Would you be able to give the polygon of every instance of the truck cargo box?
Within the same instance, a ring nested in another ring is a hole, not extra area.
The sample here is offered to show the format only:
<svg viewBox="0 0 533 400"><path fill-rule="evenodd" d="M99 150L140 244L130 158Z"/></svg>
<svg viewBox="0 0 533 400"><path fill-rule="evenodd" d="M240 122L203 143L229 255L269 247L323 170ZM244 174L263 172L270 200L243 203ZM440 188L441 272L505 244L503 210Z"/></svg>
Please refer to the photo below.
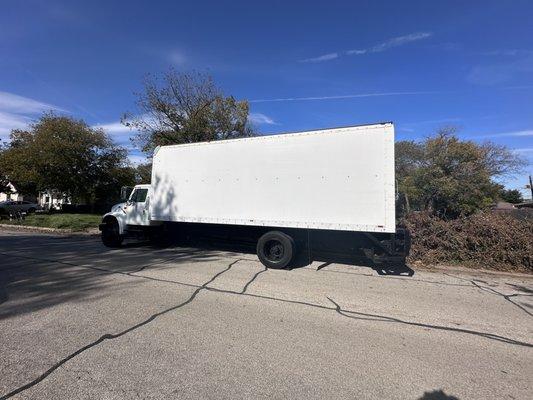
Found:
<svg viewBox="0 0 533 400"><path fill-rule="evenodd" d="M376 124L229 140L166 146L156 149L153 159L152 182L153 191L150 201L150 218L155 221L165 221L241 225L391 233L395 231L394 129L392 122Z"/></svg>

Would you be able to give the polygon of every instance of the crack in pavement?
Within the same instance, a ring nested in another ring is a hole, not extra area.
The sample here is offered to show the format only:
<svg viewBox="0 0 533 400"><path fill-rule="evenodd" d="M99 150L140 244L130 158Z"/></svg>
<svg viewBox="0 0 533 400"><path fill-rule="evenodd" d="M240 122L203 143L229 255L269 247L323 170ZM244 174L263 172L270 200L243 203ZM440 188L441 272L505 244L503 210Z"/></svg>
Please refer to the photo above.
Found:
<svg viewBox="0 0 533 400"><path fill-rule="evenodd" d="M237 259L231 263L224 269L216 274L206 282L197 288L188 299L176 305L154 314L153 314L148 318L118 333L114 334L106 333L96 340L84 346L62 359L32 381L0 397L0 400L8 399L23 391L24 391L36 385L42 381L64 364L87 350L92 348L107 340L112 340L118 338L146 325L153 321L160 316L190 304L202 290L207 289L208 285L216 280L222 274L230 270L232 266L243 260Z"/></svg>
<svg viewBox="0 0 533 400"><path fill-rule="evenodd" d="M341 309L340 305L330 298L326 298L335 305L335 311L342 316L353 319L364 320L369 320L385 322L389 322L421 327L425 328L471 334L493 340L500 341L500 342L528 347L533 347L533 344L519 341L502 336L494 334L476 331L467 329L443 326L441 325L428 324L402 320L398 318L391 317L375 314L363 313L355 311L345 310ZM355 314L353 315L346 315L348 314Z"/></svg>
<svg viewBox="0 0 533 400"><path fill-rule="evenodd" d="M355 272L339 271L327 269L322 268L316 270L312 269L302 268L300 270L314 272L319 270L322 273L327 273L342 274L362 276L373 278L392 280L400 280L404 282L413 283L426 283L434 285L450 286L467 287L471 286L467 284L450 283L439 281L434 281L422 279L418 279L406 276L400 277L388 275L384 275L366 274Z"/></svg>
<svg viewBox="0 0 533 400"><path fill-rule="evenodd" d="M472 284L481 290L501 296L512 304L517 307L530 316L533 317L533 314L520 304L513 301L511 298L521 296L526 297L533 296L533 295L529 294L513 293L515 294L506 295L492 288L479 285L474 279L470 281Z"/></svg>
<svg viewBox="0 0 533 400"><path fill-rule="evenodd" d="M237 259L233 261L223 270L214 275L211 279L200 286L193 284L138 275L133 272L124 272L109 270L97 267L87 266L54 260L42 259L32 257L0 253L8 256L60 263L73 266L92 269L111 274L116 274L174 284L196 288L190 297L183 302L152 315L147 319L117 334L104 334L98 339L72 353L55 364L34 380L2 396L0 400L7 399L38 384L64 364L85 351L105 341L118 338L143 326L148 324L160 316L185 306L193 301L202 290L218 293L236 295L300 305L326 310L334 311L340 315L351 319L393 323L411 326L473 335L513 345L533 348L533 344L490 333L466 329L408 321L383 315L366 313L342 309L338 303L328 297L327 298L335 307L330 307L323 305L304 301L284 299L271 296L247 293L248 288L260 275L269 270L265 268L257 272L244 286L240 292L236 291L209 287L219 276L228 271L237 263L241 261L251 261L246 259Z"/></svg>
<svg viewBox="0 0 533 400"><path fill-rule="evenodd" d="M407 321L392 317L376 314L370 314L349 310L340 310L346 313L353 314L357 314L365 317L358 318L350 317L354 319L401 323L401 324L428 328L433 329L469 334L486 338L487 339L498 341L509 344L527 347L533 347L533 344L521 341L495 334L480 331L436 325ZM256 294L238 292L230 290L208 287L205 290L214 292L237 295L247 296L255 298L270 300L293 304L303 305L315 308L327 310L337 311L337 307L330 307L314 303L304 301L284 299L275 297ZM327 299L332 301L328 296Z"/></svg>
<svg viewBox="0 0 533 400"><path fill-rule="evenodd" d="M267 269L268 268L264 267L265 268L259 271L247 282L243 288L240 293L243 294L247 291L249 286L257 279L259 275L267 271Z"/></svg>
<svg viewBox="0 0 533 400"><path fill-rule="evenodd" d="M367 315L377 321L379 317L388 322L400 322L407 325L422 326L424 327L476 335L489 339L511 344L528 347L533 347L533 344L490 333L478 331L437 325L433 326L428 324L419 323L401 320L394 321L394 317L372 314ZM248 293L246 292L251 283L262 273L268 271L267 267L255 274L240 292L224 289L209 287L205 287L206 290L221 293L248 296L263 299L307 306L317 308L329 310L334 310L336 309L318 304L296 300L285 299L269 296ZM117 274L122 275L165 283L175 284L190 287L201 288L201 286L189 283L135 274L131 272L123 272L103 269L98 267L79 265L69 263L69 265L85 268L93 269L111 274ZM470 282L469 280L444 273L444 274L452 277ZM357 311L344 310L344 312L357 314ZM241 261L251 261L247 259L237 259L234 263ZM18 257L30 258L31 257L15 255ZM463 285L467 287L473 287L470 285ZM49 262L55 260L45 260Z"/></svg>
<svg viewBox="0 0 533 400"><path fill-rule="evenodd" d="M511 298L521 296L525 297L529 297L533 296L533 294L519 293L514 293L509 295L505 295L505 294L498 291L491 287L489 287L478 284L478 282L487 283L485 282L474 279L467 279L459 277L447 273L443 273L446 275L458 279L468 282L474 287L486 292L492 294L499 296L503 298L524 312L531 317L533 317L533 313L532 313L520 304L513 301Z"/></svg>

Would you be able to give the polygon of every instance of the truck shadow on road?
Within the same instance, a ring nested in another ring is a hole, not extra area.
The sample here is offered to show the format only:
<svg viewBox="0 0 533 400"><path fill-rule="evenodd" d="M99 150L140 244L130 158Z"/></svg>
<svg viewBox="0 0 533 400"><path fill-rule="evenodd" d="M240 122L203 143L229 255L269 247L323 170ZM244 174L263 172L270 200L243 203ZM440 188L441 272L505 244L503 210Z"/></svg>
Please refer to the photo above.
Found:
<svg viewBox="0 0 533 400"><path fill-rule="evenodd" d="M0 321L14 316L28 314L49 308L59 304L72 302L95 301L104 296L107 290L117 290L117 286L124 290L132 289L139 284L136 280L113 279L113 276L128 275L150 267L159 266L171 262L175 264L216 260L220 257L216 252L206 251L202 252L169 248L165 249L147 247L147 243L135 242L128 243L121 249L109 249L102 246L99 239L94 237L63 237L43 235L26 235L3 236L0 248Z"/></svg>
<svg viewBox="0 0 533 400"><path fill-rule="evenodd" d="M173 264L179 263L211 261L220 258L220 251L225 251L239 258L243 254L249 254L251 259L256 259L255 243L197 236L189 237L162 247L154 247L147 242L127 241L121 249L109 249L102 246L99 239L94 237L63 237L25 234L5 236L0 249L0 320L16 315L27 314L63 303L74 301L89 301L97 299L107 289L120 285L125 289L138 283L131 281L115 281L108 279L109 274L132 274L154 266L160 267L169 262ZM289 269L301 268L309 265L314 261L321 263L316 270L321 270L334 263L349 265L365 266L374 270L380 275L397 275L412 276L415 272L406 265L376 265L369 260L340 252L329 246L327 252L302 252Z"/></svg>
<svg viewBox="0 0 533 400"><path fill-rule="evenodd" d="M404 263L386 263L378 264L362 255L355 255L350 251L345 251L347 245L343 243L333 244L329 243L327 250L314 250L310 252L305 249L298 254L287 269L291 270L308 266L315 262L322 262L317 268L318 271L325 268L332 264L341 264L362 267L367 267L374 270L379 275L386 275L405 276L410 277L414 276L415 271ZM230 239L213 238L201 236L190 236L186 238L182 238L180 243L175 242L170 245L175 246L189 246L204 251L214 250L248 254L252 257L256 257L255 242L238 241Z"/></svg>

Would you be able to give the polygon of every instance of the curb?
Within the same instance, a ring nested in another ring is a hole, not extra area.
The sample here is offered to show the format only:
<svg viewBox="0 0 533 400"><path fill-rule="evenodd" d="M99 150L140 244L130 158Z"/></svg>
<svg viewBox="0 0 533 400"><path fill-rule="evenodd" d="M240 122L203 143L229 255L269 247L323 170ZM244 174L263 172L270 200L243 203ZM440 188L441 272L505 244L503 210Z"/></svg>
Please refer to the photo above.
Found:
<svg viewBox="0 0 533 400"><path fill-rule="evenodd" d="M37 232L47 233L66 234L86 235L90 236L99 235L99 232L97 228L92 228L86 231L76 231L69 229L52 228L46 227L29 226L25 225L7 224L0 224L0 228L9 229Z"/></svg>

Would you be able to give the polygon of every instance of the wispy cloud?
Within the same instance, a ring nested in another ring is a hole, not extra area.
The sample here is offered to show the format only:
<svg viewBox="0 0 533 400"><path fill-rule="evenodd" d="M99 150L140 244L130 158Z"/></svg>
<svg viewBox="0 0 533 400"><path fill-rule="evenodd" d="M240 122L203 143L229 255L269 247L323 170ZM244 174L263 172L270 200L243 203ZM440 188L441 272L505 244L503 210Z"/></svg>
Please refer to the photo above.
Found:
<svg viewBox="0 0 533 400"><path fill-rule="evenodd" d="M413 91L409 92L389 92L373 93L351 94L345 95L325 96L303 97L274 98L268 99L256 99L248 101L251 103L276 102L299 101L329 100L346 99L359 98L374 97L391 96L414 95L441 94L446 92L432 91Z"/></svg>
<svg viewBox="0 0 533 400"><path fill-rule="evenodd" d="M511 151L518 153L533 153L533 147L528 147L530 148L520 148L514 149Z"/></svg>
<svg viewBox="0 0 533 400"><path fill-rule="evenodd" d="M365 49L356 49L352 50L349 50L345 51L345 54L348 55L361 55L365 54L369 52L369 50Z"/></svg>
<svg viewBox="0 0 533 400"><path fill-rule="evenodd" d="M119 121L115 121L117 122L110 122L112 123L94 125L93 128L102 129L109 134L116 134L131 133L131 128L124 125Z"/></svg>
<svg viewBox="0 0 533 400"><path fill-rule="evenodd" d="M488 64L482 64L474 66L470 71L466 78L467 82L478 85L494 85L503 83L514 80L519 80L524 77L529 76L533 70L533 52L526 53L515 50L507 55L513 54L517 57L505 58L503 62L499 57L496 62Z"/></svg>
<svg viewBox="0 0 533 400"><path fill-rule="evenodd" d="M401 131L408 132L410 133L415 132L415 129L413 128L404 127L400 126L398 129Z"/></svg>
<svg viewBox="0 0 533 400"><path fill-rule="evenodd" d="M417 130L426 129L432 125L445 125L449 124L460 123L464 119L457 117L448 117L448 118L425 120L422 120L414 122L405 122L398 126L399 131L412 132L416 132Z"/></svg>
<svg viewBox="0 0 533 400"><path fill-rule="evenodd" d="M260 113L250 113L248 117L248 120L253 123L257 124L276 125L277 123L270 117L264 114Z"/></svg>
<svg viewBox="0 0 533 400"><path fill-rule="evenodd" d="M131 163L136 166L137 165L147 162L147 158L141 153L139 148L132 143L131 137L138 132L124 125L119 121L115 121L109 123L93 125L92 128L101 129L111 136L114 142L118 145L126 149L128 153L128 157Z"/></svg>
<svg viewBox="0 0 533 400"><path fill-rule="evenodd" d="M507 56L512 57L516 56L529 55L533 54L533 50L525 49L501 49L497 50L493 50L480 53L481 55L490 56Z"/></svg>
<svg viewBox="0 0 533 400"><path fill-rule="evenodd" d="M22 129L27 127L31 122L31 118L24 116L4 112L0 111L0 140L6 140L12 129Z"/></svg>
<svg viewBox="0 0 533 400"><path fill-rule="evenodd" d="M498 133L489 134L478 136L481 137L526 137L533 136L533 129L529 129L531 130L526 130L514 131Z"/></svg>
<svg viewBox="0 0 533 400"><path fill-rule="evenodd" d="M25 129L35 118L40 113L53 110L66 112L67 111L57 106L36 100L11 93L0 91L0 139L7 139L7 138L12 129Z"/></svg>
<svg viewBox="0 0 533 400"><path fill-rule="evenodd" d="M432 36L432 32L417 32L392 38L386 41L377 44L369 48L355 49L347 50L340 53L338 52L332 52L316 57L299 60L300 62L309 63L314 63L334 60L344 55L349 56L383 52L389 49L405 45L409 43L421 40L426 39Z"/></svg>
<svg viewBox="0 0 533 400"><path fill-rule="evenodd" d="M42 102L29 98L6 92L0 91L0 110L20 114L32 114L39 113L44 111L51 110L66 111L59 107L46 103Z"/></svg>
<svg viewBox="0 0 533 400"><path fill-rule="evenodd" d="M382 52L391 48L405 45L412 42L417 41L431 37L433 33L427 32L419 32L406 35L395 37L374 46L369 49L357 50L350 50L345 53L349 54L353 54L358 55L368 53L377 53Z"/></svg>
<svg viewBox="0 0 533 400"><path fill-rule="evenodd" d="M435 124L451 122L458 122L462 121L462 118L456 117L448 117L450 118L435 119L429 120L425 120L409 123L406 124L409 125L416 125L431 124Z"/></svg>
<svg viewBox="0 0 533 400"><path fill-rule="evenodd" d="M325 54L317 57L316 57L300 60L300 62L304 62L305 63L309 62L313 63L327 61L335 59L339 57L339 54L336 52L332 53Z"/></svg>

